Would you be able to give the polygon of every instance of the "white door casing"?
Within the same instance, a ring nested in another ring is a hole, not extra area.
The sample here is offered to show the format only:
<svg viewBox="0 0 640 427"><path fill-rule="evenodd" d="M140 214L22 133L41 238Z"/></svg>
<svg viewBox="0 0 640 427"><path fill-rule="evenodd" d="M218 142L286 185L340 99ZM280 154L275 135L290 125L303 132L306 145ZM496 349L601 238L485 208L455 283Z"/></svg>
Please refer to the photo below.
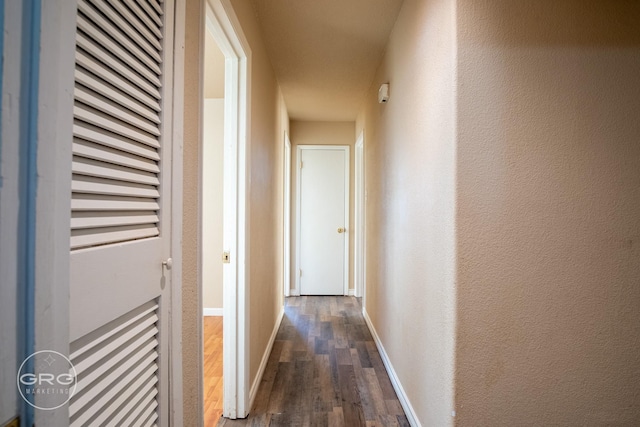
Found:
<svg viewBox="0 0 640 427"><path fill-rule="evenodd" d="M360 133L355 145L355 168L354 172L355 178L355 204L354 227L355 236L354 240L355 244L354 253L354 284L356 297L364 297L365 285L365 193L365 177L364 154L364 134Z"/></svg>
<svg viewBox="0 0 640 427"><path fill-rule="evenodd" d="M230 261L223 266L223 376L224 380L223 403L223 416L232 419L247 417L250 408L248 311L249 297L246 286L249 281L249 224L246 218L249 211L249 199L247 194L249 151L247 145L250 137L249 112L251 60L251 50L229 0L208 0L211 19L207 19L207 26L225 57L224 135L223 247L230 255ZM202 312L201 295L198 309Z"/></svg>
<svg viewBox="0 0 640 427"><path fill-rule="evenodd" d="M298 146L297 153L298 164L297 195L296 201L297 205L297 287L302 295L348 295L349 260L349 252L349 146L324 146Z"/></svg>
<svg viewBox="0 0 640 427"><path fill-rule="evenodd" d="M291 203L291 143L288 135L285 131L284 142L284 186L283 197L284 201L283 212L283 229L284 233L283 252L283 277L284 293L285 297L290 296L291 290Z"/></svg>
<svg viewBox="0 0 640 427"><path fill-rule="evenodd" d="M79 0L77 22L71 218L70 293L70 356L78 372L78 388L69 405L70 425L105 422L116 425L149 422L169 426L169 348L172 277L171 266L172 223L173 81L174 1Z"/></svg>
<svg viewBox="0 0 640 427"><path fill-rule="evenodd" d="M75 24L75 2L52 0L45 2L5 2L5 51L3 91L12 91L14 79L11 70L22 66L21 61L11 61L23 52L39 58L37 74L30 74L20 67L19 78L39 82L31 94L37 103L29 113L29 120L36 119L37 131L31 135L37 142L36 153L37 167L32 170L37 183L35 211L35 243L34 264L30 270L35 281L33 313L35 325L35 351L52 350L67 355L69 343L68 295L69 291L69 208L70 200L72 117L73 102L70 95L73 87ZM24 100L17 93L13 100L4 99L2 135L12 139L12 127L20 124L25 117L12 114L20 109ZM65 425L68 419L68 404L52 410L34 410L35 424L42 427ZM28 30L24 27L27 23L23 16L15 14L18 10L43 19L30 21L34 27ZM35 404L47 406L51 396L44 394L35 396ZM22 147L24 142L17 135L13 141L6 139L3 148L11 147L14 141ZM36 41L30 46L24 45L24 36L28 31ZM4 187L8 184L3 167ZM5 127L6 119L14 125ZM31 422L26 416L21 422ZM13 161L10 156L2 161ZM3 280L8 279L3 271ZM3 235L3 243L8 243ZM38 3L41 9L36 12Z"/></svg>

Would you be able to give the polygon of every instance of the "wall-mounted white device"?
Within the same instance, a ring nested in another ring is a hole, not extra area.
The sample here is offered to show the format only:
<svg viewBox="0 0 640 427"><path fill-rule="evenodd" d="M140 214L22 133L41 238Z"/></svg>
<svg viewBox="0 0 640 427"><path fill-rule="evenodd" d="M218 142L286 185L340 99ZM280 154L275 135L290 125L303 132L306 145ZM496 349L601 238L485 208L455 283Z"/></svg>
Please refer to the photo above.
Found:
<svg viewBox="0 0 640 427"><path fill-rule="evenodd" d="M378 102L381 103L386 103L389 99L389 83L385 83L380 86L378 93Z"/></svg>

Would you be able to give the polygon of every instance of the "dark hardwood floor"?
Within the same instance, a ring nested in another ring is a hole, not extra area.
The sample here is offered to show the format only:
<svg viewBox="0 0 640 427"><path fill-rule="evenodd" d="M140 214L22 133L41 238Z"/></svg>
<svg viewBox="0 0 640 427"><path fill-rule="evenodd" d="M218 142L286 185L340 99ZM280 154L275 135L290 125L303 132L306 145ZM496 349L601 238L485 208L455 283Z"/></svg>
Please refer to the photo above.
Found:
<svg viewBox="0 0 640 427"><path fill-rule="evenodd" d="M238 426L368 426L410 426L397 398L375 344L363 318L359 301L352 297L292 297L286 299L285 316L281 325L252 409L248 418L243 420L233 420L221 419L217 426L233 427Z"/></svg>

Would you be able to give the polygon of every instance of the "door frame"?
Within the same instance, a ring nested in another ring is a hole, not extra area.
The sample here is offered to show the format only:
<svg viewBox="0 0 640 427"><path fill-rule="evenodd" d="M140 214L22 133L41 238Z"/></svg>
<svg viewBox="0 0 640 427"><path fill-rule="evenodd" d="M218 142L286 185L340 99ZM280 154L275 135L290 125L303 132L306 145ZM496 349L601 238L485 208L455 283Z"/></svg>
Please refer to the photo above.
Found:
<svg viewBox="0 0 640 427"><path fill-rule="evenodd" d="M39 40L18 49L21 54L31 56L31 71L24 70L20 78L26 80L30 87L29 97L19 101L28 103L25 110L20 111L18 117L28 123L28 136L23 134L26 129L20 129L20 144L29 147L27 152L19 152L21 168L28 164L29 186L33 191L29 196L29 212L26 227L30 242L27 259L19 264L29 277L21 285L30 288L24 309L33 325L25 332L32 345L27 351L53 350L69 356L70 229L71 181L71 143L72 139L74 70L75 66L76 3L62 0L47 1L5 2L6 10L25 7L22 12L32 14L28 21L21 17L22 23L11 20L10 15L5 17L13 28L18 24L23 37L29 32ZM40 427L68 424L68 403L54 410L36 411L28 408L22 414L25 424L33 422ZM6 46L14 45L16 39L5 37ZM4 55L12 54L7 46ZM32 28L21 25L27 22Z"/></svg>
<svg viewBox="0 0 640 427"><path fill-rule="evenodd" d="M284 236L283 247L283 276L284 296L289 297L291 293L291 142L288 134L285 130L284 139L284 184L283 197L284 201L283 222L283 232Z"/></svg>
<svg viewBox="0 0 640 427"><path fill-rule="evenodd" d="M355 146L355 168L354 172L355 178L355 204L354 227L354 291L356 297L364 297L365 290L366 270L366 242L365 223L366 219L365 210L366 191L365 186L365 169L364 146L364 131L362 131L357 138Z"/></svg>
<svg viewBox="0 0 640 427"><path fill-rule="evenodd" d="M301 252L301 199L302 191L301 186L302 152L306 150L312 151L329 150L342 150L345 154L345 215L344 222L346 230L345 234L344 253L343 284L343 296L349 295L349 241L350 225L349 221L350 215L350 145L297 145L296 155L298 172L296 178L296 269L295 280L297 293L301 294L301 286L300 282L301 272L300 258Z"/></svg>
<svg viewBox="0 0 640 427"><path fill-rule="evenodd" d="M183 327L182 310L182 299L183 255L182 251L183 229L183 189L184 159L183 150L184 128L184 65L185 55L184 48L185 40L186 0L175 0L174 24L173 69L174 82L181 82L173 86L173 130L172 159L172 190L171 213L172 223L170 252L174 264L170 271L172 284L169 321L170 327L169 348L170 356L169 388L170 400L169 404L170 420L170 425L181 425L184 419L183 396L183 364L182 331Z"/></svg>
<svg viewBox="0 0 640 427"><path fill-rule="evenodd" d="M248 332L249 318L249 298L247 284L249 280L249 223L246 216L249 211L248 185L248 150L250 115L249 111L251 63L251 50L242 30L230 0L207 0L211 11L211 19L204 13L204 31L210 30L225 58L224 135L223 243L224 251L231 253L230 262L223 265L223 376L224 380L223 403L223 416L232 419L247 417L249 410L249 336ZM198 292L198 330L203 331L203 308L202 293ZM198 259L202 259L202 245L199 237L198 246ZM199 363L203 360L203 345L199 346ZM204 402L203 389L199 387L199 401ZM198 289L202 289L201 276L199 275ZM200 107L203 108L203 93L200 97ZM200 173L200 193L202 188L202 174ZM200 377L204 376L201 368Z"/></svg>

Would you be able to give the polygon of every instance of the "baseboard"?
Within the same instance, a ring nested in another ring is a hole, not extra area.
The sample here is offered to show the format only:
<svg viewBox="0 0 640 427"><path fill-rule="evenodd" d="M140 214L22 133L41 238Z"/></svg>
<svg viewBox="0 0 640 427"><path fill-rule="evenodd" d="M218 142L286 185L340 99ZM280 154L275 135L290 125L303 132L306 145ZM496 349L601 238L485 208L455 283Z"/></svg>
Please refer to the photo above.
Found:
<svg viewBox="0 0 640 427"><path fill-rule="evenodd" d="M355 294L355 289L349 289L348 292L348 296L354 296Z"/></svg>
<svg viewBox="0 0 640 427"><path fill-rule="evenodd" d="M281 323L284 315L284 307L282 307L275 324L266 349L264 353L256 376L254 381L251 386L250 392L249 411L252 407L265 371L267 363L269 358Z"/></svg>
<svg viewBox="0 0 640 427"><path fill-rule="evenodd" d="M368 315L367 311L363 307L363 316L368 327L372 335L384 365L386 369L394 389L402 406L409 423L413 427L420 427L422 426L418 419L416 414L403 388L378 335Z"/></svg>
<svg viewBox="0 0 640 427"><path fill-rule="evenodd" d="M295 297L296 296L300 296L300 293L298 289L296 288L292 289L291 288L290 295L291 296Z"/></svg>
<svg viewBox="0 0 640 427"><path fill-rule="evenodd" d="M223 316L223 308L203 308L203 316Z"/></svg>

